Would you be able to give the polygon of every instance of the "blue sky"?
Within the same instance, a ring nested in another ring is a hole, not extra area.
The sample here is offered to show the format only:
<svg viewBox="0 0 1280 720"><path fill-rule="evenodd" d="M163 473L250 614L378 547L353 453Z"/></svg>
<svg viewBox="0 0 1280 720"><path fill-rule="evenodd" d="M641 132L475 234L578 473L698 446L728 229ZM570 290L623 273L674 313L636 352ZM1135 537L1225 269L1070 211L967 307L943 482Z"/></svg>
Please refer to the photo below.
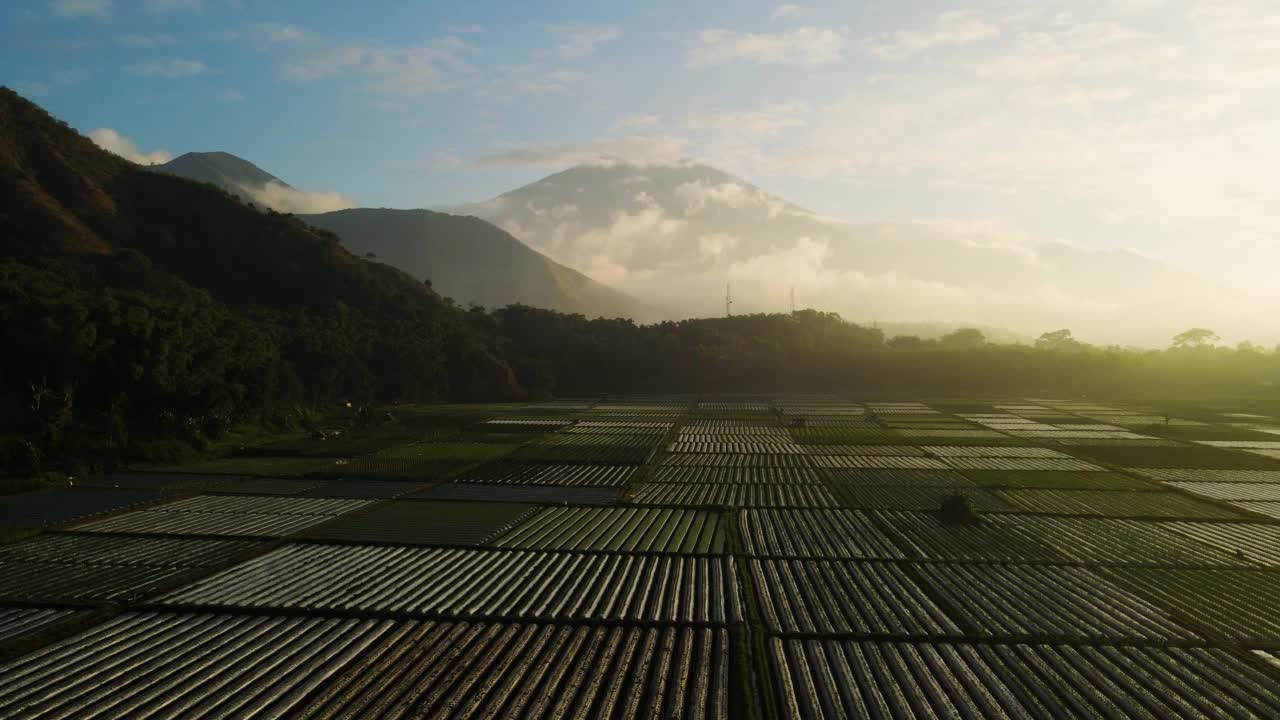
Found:
<svg viewBox="0 0 1280 720"><path fill-rule="evenodd" d="M1214 279L1274 289L1280 198L1273 168L1280 166L1280 4L1270 0L1008 0L778 3L746 1L376 3L243 0L54 0L5 4L0 35L0 79L83 131L106 131L118 151L154 160L192 150L224 150L243 156L296 186L369 206L422 207L482 199L602 153L653 163L687 156L709 162L816 212L856 221L912 221L982 228L998 243L1061 241L1093 247L1125 247L1195 269Z"/></svg>

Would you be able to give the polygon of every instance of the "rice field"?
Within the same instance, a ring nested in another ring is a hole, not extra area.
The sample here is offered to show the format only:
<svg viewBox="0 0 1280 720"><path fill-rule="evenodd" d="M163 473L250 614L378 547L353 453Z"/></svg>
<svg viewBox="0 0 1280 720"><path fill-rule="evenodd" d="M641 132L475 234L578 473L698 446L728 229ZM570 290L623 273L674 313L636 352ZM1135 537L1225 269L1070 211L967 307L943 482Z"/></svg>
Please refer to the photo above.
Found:
<svg viewBox="0 0 1280 720"><path fill-rule="evenodd" d="M1210 649L1063 646L1040 644L980 644L884 642L853 640L775 638L769 645L784 718L838 717L967 718L1056 718L1067 720L1083 717L1146 718L1200 717L1269 718L1280 714L1280 696L1275 693L1275 677L1258 662L1240 653Z"/></svg>
<svg viewBox="0 0 1280 720"><path fill-rule="evenodd" d="M582 620L725 624L741 618L731 558L619 555L473 549L362 547L334 545L293 545L259 557L159 599L165 605L297 609L342 612L376 611L403 616L540 620Z"/></svg>
<svg viewBox="0 0 1280 720"><path fill-rule="evenodd" d="M701 510L621 507L611 508L574 508L545 508L493 541L493 546L510 548L685 553L689 554L724 553L724 533L718 514Z"/></svg>
<svg viewBox="0 0 1280 720"><path fill-rule="evenodd" d="M0 718L521 717L629 718L914 717L1277 717L1280 707L1280 461L1258 418L1235 417L1223 406L1164 422L1164 408L1045 398L872 398L760 394L557 400L520 406L430 407L431 427L400 425L335 441L289 436L242 453L161 472L125 472L88 480L83 487L0 498L0 524L32 537L0 544ZM977 516L940 511L960 493Z"/></svg>

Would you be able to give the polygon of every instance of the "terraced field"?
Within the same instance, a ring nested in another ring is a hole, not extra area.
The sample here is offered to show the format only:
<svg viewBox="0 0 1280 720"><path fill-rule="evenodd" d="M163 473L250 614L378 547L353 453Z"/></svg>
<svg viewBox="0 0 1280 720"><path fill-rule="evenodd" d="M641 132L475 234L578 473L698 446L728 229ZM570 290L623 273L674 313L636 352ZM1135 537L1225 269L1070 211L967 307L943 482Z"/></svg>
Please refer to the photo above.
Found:
<svg viewBox="0 0 1280 720"><path fill-rule="evenodd" d="M323 439L295 434L219 459L157 471L116 473L67 488L0 497L0 529L16 540L0 545L0 718L316 717L606 718L939 717L1280 717L1280 473L1269 422L1221 406L1165 421L1163 408L1060 400L755 395L722 397L578 398L515 406L399 408L400 421L381 429Z"/></svg>

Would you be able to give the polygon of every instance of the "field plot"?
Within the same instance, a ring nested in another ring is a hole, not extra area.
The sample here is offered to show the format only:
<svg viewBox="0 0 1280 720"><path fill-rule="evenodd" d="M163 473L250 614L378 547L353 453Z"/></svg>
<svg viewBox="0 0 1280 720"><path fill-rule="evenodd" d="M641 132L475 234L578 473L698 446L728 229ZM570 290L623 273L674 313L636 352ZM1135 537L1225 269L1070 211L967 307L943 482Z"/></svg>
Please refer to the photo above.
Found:
<svg viewBox="0 0 1280 720"><path fill-rule="evenodd" d="M788 560L752 560L746 561L760 605L766 627L772 631L792 633L841 634L849 633L920 637L959 635L959 627L897 564L854 561Z"/></svg>
<svg viewBox="0 0 1280 720"><path fill-rule="evenodd" d="M1074 458L1046 458L946 457L941 460L950 468L960 470L998 470L1021 471L1104 471L1102 467Z"/></svg>
<svg viewBox="0 0 1280 720"><path fill-rule="evenodd" d="M811 455L853 455L876 456L905 456L924 457L925 451L915 446L906 445L804 445L804 449Z"/></svg>
<svg viewBox="0 0 1280 720"><path fill-rule="evenodd" d="M729 717L729 638L726 630L680 628L564 627L533 625L409 622L399 625L344 670L327 680L321 691L290 713L298 718L383 717L388 705L410 717L619 719L641 717L721 720ZM396 678L395 685L382 679Z"/></svg>
<svg viewBox="0 0 1280 720"><path fill-rule="evenodd" d="M1248 523L1214 523L1170 522L1160 524L1169 530L1223 550L1231 554L1241 562L1249 561L1280 568L1280 526Z"/></svg>
<svg viewBox="0 0 1280 720"><path fill-rule="evenodd" d="M161 509L140 510L78 526L79 531L143 534L212 535L254 537L281 537L324 522L339 515L366 507L374 501L354 499L235 496L218 496L208 495L168 504Z"/></svg>
<svg viewBox="0 0 1280 720"><path fill-rule="evenodd" d="M411 497L432 500L466 500L488 502L501 502L555 504L606 505L614 503L618 498L619 492L617 488L599 487L570 487L560 486L446 483L414 493Z"/></svg>
<svg viewBox="0 0 1280 720"><path fill-rule="evenodd" d="M1274 518L1280 519L1280 502L1250 501L1236 501L1230 504L1245 510Z"/></svg>
<svg viewBox="0 0 1280 720"><path fill-rule="evenodd" d="M661 435L639 434L577 435L560 433L524 445L511 454L511 459L524 461L643 465L654 454L661 442Z"/></svg>
<svg viewBox="0 0 1280 720"><path fill-rule="evenodd" d="M571 426L573 421L565 419L529 418L512 418L508 417L488 420L476 424L475 429L483 431L540 433L553 432Z"/></svg>
<svg viewBox="0 0 1280 720"><path fill-rule="evenodd" d="M1092 459L1129 468L1242 470L1267 470L1280 471L1280 462L1266 458L1245 453L1204 446L1152 447L1093 446L1078 451Z"/></svg>
<svg viewBox="0 0 1280 720"><path fill-rule="evenodd" d="M702 466L688 466L686 467L662 467L654 468L647 482L654 483L695 483L812 485L823 483L817 470L804 468L733 468Z"/></svg>
<svg viewBox="0 0 1280 720"><path fill-rule="evenodd" d="M931 455L946 458L1045 458L1066 459L1071 457L1053 449L1030 446L924 446L923 451Z"/></svg>
<svg viewBox="0 0 1280 720"><path fill-rule="evenodd" d="M745 551L750 555L761 557L767 556L855 559L898 559L907 557L886 534L864 513L853 510L748 509L739 513L738 522Z"/></svg>
<svg viewBox="0 0 1280 720"><path fill-rule="evenodd" d="M1050 548L1019 528L1006 525L987 522L974 526L945 525L933 513L887 510L866 511L894 538L908 557L929 560L1029 562L1060 562L1063 558Z"/></svg>
<svg viewBox="0 0 1280 720"><path fill-rule="evenodd" d="M231 479L218 486L216 491L240 494L290 495L301 495L317 488L322 481L313 479L261 478L250 477Z"/></svg>
<svg viewBox="0 0 1280 720"><path fill-rule="evenodd" d="M1024 639L1086 639L1103 640L1136 639L1157 640L1194 639L1196 635L1173 621L1160 607L1112 584L1085 568L1041 565L949 564L921 564L912 566L911 572L964 628L966 635Z"/></svg>
<svg viewBox="0 0 1280 720"><path fill-rule="evenodd" d="M231 456L174 466L159 468L163 473L194 475L198 474L221 475L286 477L310 475L330 475L338 473L346 462L345 458L293 455L289 456Z"/></svg>
<svg viewBox="0 0 1280 720"><path fill-rule="evenodd" d="M947 444L966 445L987 445L1006 446L1027 441L993 430L971 429L937 429L903 428L895 431L904 441L929 445Z"/></svg>
<svg viewBox="0 0 1280 720"><path fill-rule="evenodd" d="M697 466L754 468L758 467L791 468L813 468L810 456L794 454L717 454L695 453L671 453L662 458L662 466Z"/></svg>
<svg viewBox="0 0 1280 720"><path fill-rule="evenodd" d="M352 479L348 480L319 480L313 488L299 494L306 497L322 497L368 499L390 499L402 496L424 487L424 483L413 481Z"/></svg>
<svg viewBox="0 0 1280 720"><path fill-rule="evenodd" d="M1018 489L994 491L1001 497L1024 511L1049 514L1168 519L1230 519L1243 517L1238 513L1220 506L1172 492L1151 491Z"/></svg>
<svg viewBox="0 0 1280 720"><path fill-rule="evenodd" d="M1220 549L1174 532L1169 523L1102 518L1032 516L1006 516L989 517L989 522L1014 526L1054 549L1065 558L1090 565L1117 564L1157 565L1195 567L1214 566L1241 566L1249 564Z"/></svg>
<svg viewBox="0 0 1280 720"><path fill-rule="evenodd" d="M185 587L160 601L167 604L306 609L333 611L374 611L434 617L669 622L726 624L741 617L731 558L620 555L465 549L291 545Z"/></svg>
<svg viewBox="0 0 1280 720"><path fill-rule="evenodd" d="M85 614L81 611L52 609L0 608L0 643L18 639L30 634L43 631L57 624Z"/></svg>
<svg viewBox="0 0 1280 720"><path fill-rule="evenodd" d="M667 448L669 452L678 453L716 453L749 454L758 453L801 454L805 452L803 447L793 442L765 442L753 440L731 440L726 436L721 436L715 441L675 441Z"/></svg>
<svg viewBox="0 0 1280 720"><path fill-rule="evenodd" d="M484 543L510 528L535 511L535 505L492 502L435 502L424 500L398 500L375 505L360 511L347 514L323 525L305 531L301 534L308 538L364 543L476 545Z"/></svg>
<svg viewBox="0 0 1280 720"><path fill-rule="evenodd" d="M158 490L139 489L84 487L61 487L5 496L0 504L0 527L19 527L34 528L62 524L157 501L163 496Z"/></svg>
<svg viewBox="0 0 1280 720"><path fill-rule="evenodd" d="M1280 642L1280 615L1275 611L1280 605L1280 574L1261 569L1180 569L1125 568L1121 569L1103 569L1098 571L1113 582L1165 608L1189 626L1193 623L1226 640L1241 642Z"/></svg>
<svg viewBox="0 0 1280 720"><path fill-rule="evenodd" d="M787 718L848 717L951 718L1057 718L1061 720L1090 717L1167 719L1177 717L1249 718L1261 720L1280 714L1280 679L1251 658L1225 650L1201 649L1031 645L876 642L852 640L774 639L770 644L773 666L783 702L783 713Z"/></svg>
<svg viewBox="0 0 1280 720"><path fill-rule="evenodd" d="M1280 470L1231 470L1197 469L1141 468L1133 468L1129 471L1157 480L1168 482L1216 482L1239 483L1280 483Z"/></svg>
<svg viewBox="0 0 1280 720"><path fill-rule="evenodd" d="M232 481L250 479L246 476L227 476L187 473L151 472L118 472L91 476L80 481L80 485L90 487L128 488L179 491L198 491L218 488Z"/></svg>
<svg viewBox="0 0 1280 720"><path fill-rule="evenodd" d="M366 507L370 501L355 499L321 498L262 497L230 495L202 495L164 504L150 510L156 512L209 513L233 513L250 512L262 514L312 515L337 515Z"/></svg>
<svg viewBox="0 0 1280 720"><path fill-rule="evenodd" d="M169 584L198 568L226 563L254 547L251 542L189 539L126 538L59 535L34 539L3 548L5 552L0 557L0 599L30 602L55 601L111 601L136 598Z"/></svg>
<svg viewBox="0 0 1280 720"><path fill-rule="evenodd" d="M456 478L453 483L466 483L534 485L550 485L576 487L622 487L629 481L636 469L633 465L551 464L502 462L483 465Z"/></svg>
<svg viewBox="0 0 1280 720"><path fill-rule="evenodd" d="M1159 487L1154 483L1113 472L1046 471L966 470L965 475L975 484L981 487L1018 489L1023 488L1095 490L1153 490Z"/></svg>
<svg viewBox="0 0 1280 720"><path fill-rule="evenodd" d="M424 442L396 446L371 454L338 461L333 473L345 476L380 478L399 478L423 480L443 478L476 463L494 460L510 453L515 448L514 444L487 442Z"/></svg>
<svg viewBox="0 0 1280 720"><path fill-rule="evenodd" d="M960 488L973 487L973 483L960 473L949 470L906 470L884 469L858 469L850 470L835 469L827 471L832 482L838 485L874 486L879 485L901 487L945 487Z"/></svg>
<svg viewBox="0 0 1280 720"><path fill-rule="evenodd" d="M1185 491L1206 497L1232 501L1280 501L1280 484L1253 483L1213 482L1169 482L1170 486L1179 488Z"/></svg>
<svg viewBox="0 0 1280 720"><path fill-rule="evenodd" d="M804 445L861 445L910 444L899 431L883 428L855 428L834 426L828 427L807 427L801 428L793 428L790 432L797 443Z"/></svg>
<svg viewBox="0 0 1280 720"><path fill-rule="evenodd" d="M815 455L811 457L816 466L834 469L894 469L917 470L948 470L948 464L934 458L910 456L862 455Z"/></svg>
<svg viewBox="0 0 1280 720"><path fill-rule="evenodd" d="M791 442L791 434L787 429L771 425L747 424L750 420L710 420L703 418L691 420L682 428L676 437L680 439L701 439L720 438L727 436L745 439L755 442Z"/></svg>
<svg viewBox="0 0 1280 720"><path fill-rule="evenodd" d="M241 540L215 540L180 538L159 538L78 534L49 534L6 545L0 545L0 562L11 561L41 562L74 565L118 565L204 567L220 565L255 547L257 542Z"/></svg>
<svg viewBox="0 0 1280 720"><path fill-rule="evenodd" d="M584 550L718 554L724 553L724 536L718 513L704 511L660 508L550 508L544 509L493 542L494 546L530 549Z"/></svg>
<svg viewBox="0 0 1280 720"><path fill-rule="evenodd" d="M0 716L15 720L40 717L113 718L189 717L196 718L265 717L280 715L395 626L391 621L129 613L0 667Z"/></svg>
<svg viewBox="0 0 1280 720"><path fill-rule="evenodd" d="M698 506L755 507L834 507L837 501L826 488L818 485L806 485L792 486L780 484L678 483L646 483L639 486L632 494L631 501L639 504Z"/></svg>
<svg viewBox="0 0 1280 720"><path fill-rule="evenodd" d="M985 512L1003 512L1013 510L1012 506L993 494L976 489L959 490L947 487L900 487L843 485L834 490L842 506L858 509L883 509L936 511L946 497L961 492L972 500L978 510Z"/></svg>

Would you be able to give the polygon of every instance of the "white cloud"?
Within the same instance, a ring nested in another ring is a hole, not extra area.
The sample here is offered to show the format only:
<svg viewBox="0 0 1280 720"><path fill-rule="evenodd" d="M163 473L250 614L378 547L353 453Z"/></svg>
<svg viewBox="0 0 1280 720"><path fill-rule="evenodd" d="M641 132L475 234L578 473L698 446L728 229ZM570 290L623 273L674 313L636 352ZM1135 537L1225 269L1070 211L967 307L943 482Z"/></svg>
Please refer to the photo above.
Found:
<svg viewBox="0 0 1280 720"><path fill-rule="evenodd" d="M157 14L167 13L177 11L202 12L204 8L204 0L143 0L143 7L149 12Z"/></svg>
<svg viewBox="0 0 1280 720"><path fill-rule="evenodd" d="M305 192L276 181L271 181L263 186L255 188L247 185L241 186L241 190L256 203L279 212L302 214L314 214L349 209L357 206L355 201L338 193L312 192Z"/></svg>
<svg viewBox="0 0 1280 720"><path fill-rule="evenodd" d="M771 104L755 110L713 113L692 113L683 118L681 124L685 129L713 131L722 134L727 133L755 138L774 136L790 129L804 126L810 109L808 103L793 102Z"/></svg>
<svg viewBox="0 0 1280 720"><path fill-rule="evenodd" d="M901 31L894 33L888 40L872 47L871 53L882 60L903 60L925 51L940 47L966 45L1001 35L999 28L965 11L949 11L938 16L929 29L917 31Z"/></svg>
<svg viewBox="0 0 1280 720"><path fill-rule="evenodd" d="M133 33L119 37L119 43L126 47L148 49L170 46L176 44L176 39L171 35L162 33L151 35Z"/></svg>
<svg viewBox="0 0 1280 720"><path fill-rule="evenodd" d="M171 60L156 61L132 65L125 68L128 73L143 77L153 77L174 78L194 76L205 73L208 68L203 62L197 60L183 59L169 59Z"/></svg>
<svg viewBox="0 0 1280 720"><path fill-rule="evenodd" d="M794 16L800 13L802 9L800 6L793 4L784 4L775 8L772 12L770 16L772 20L776 20Z"/></svg>
<svg viewBox="0 0 1280 720"><path fill-rule="evenodd" d="M502 167L506 166L525 167L561 168L579 164L610 164L621 162L642 166L653 164L663 165L678 164L685 156L687 142L683 139L659 136L629 136L574 144L535 144L512 148L489 154L480 158L476 164L481 167Z"/></svg>
<svg viewBox="0 0 1280 720"><path fill-rule="evenodd" d="M536 75L525 72L517 73L514 79L514 88L517 93L525 95L565 94L569 92L571 85L582 78L581 74L573 71L565 70L555 70Z"/></svg>
<svg viewBox="0 0 1280 720"><path fill-rule="evenodd" d="M694 67L720 65L740 62L760 64L815 66L839 62L842 56L843 37L834 30L811 27L803 27L779 33L739 33L726 30L710 29L700 32L697 37L697 44L688 51L687 63Z"/></svg>
<svg viewBox="0 0 1280 720"><path fill-rule="evenodd" d="M673 195L685 205L684 210L686 216L693 216L703 212L712 204L730 208L741 209L751 206L762 208L770 219L775 217L787 208L786 203L770 196L754 188L735 182L711 183L698 179L677 185L673 190Z"/></svg>
<svg viewBox="0 0 1280 720"><path fill-rule="evenodd" d="M101 148L133 162L143 165L151 165L162 164L171 160L173 156L168 150L158 149L148 152L141 151L132 139L121 136L116 130L109 128L99 128L88 133L89 138Z"/></svg>
<svg viewBox="0 0 1280 720"><path fill-rule="evenodd" d="M644 114L640 115L634 115L622 118L615 122L613 126L615 130L625 131L650 130L660 126L662 123L662 116L655 114Z"/></svg>
<svg viewBox="0 0 1280 720"><path fill-rule="evenodd" d="M557 38L558 44L555 52L563 59L574 59L593 55L600 45L622 36L622 28L616 25L551 25L546 29Z"/></svg>
<svg viewBox="0 0 1280 720"><path fill-rule="evenodd" d="M437 153L433 159L432 163L432 167L439 169L454 170L462 167L467 163L453 150L448 150Z"/></svg>
<svg viewBox="0 0 1280 720"><path fill-rule="evenodd" d="M59 17L70 19L86 17L108 17L114 12L114 5L112 0L52 0L49 5L53 14Z"/></svg>
<svg viewBox="0 0 1280 720"><path fill-rule="evenodd" d="M252 37L259 50L281 56L281 71L287 79L301 81L312 81L331 78L347 78L355 80L364 92L391 100L416 98L456 87L461 77L473 71L462 59L462 54L473 48L454 35L430 39L418 45L391 45L355 42L341 42L312 33L293 25L260 24L254 27ZM393 107L395 103L389 102L382 107Z"/></svg>
<svg viewBox="0 0 1280 720"><path fill-rule="evenodd" d="M239 90L232 88L228 88L219 92L216 97L219 102L230 103L242 102L244 100L244 96Z"/></svg>

